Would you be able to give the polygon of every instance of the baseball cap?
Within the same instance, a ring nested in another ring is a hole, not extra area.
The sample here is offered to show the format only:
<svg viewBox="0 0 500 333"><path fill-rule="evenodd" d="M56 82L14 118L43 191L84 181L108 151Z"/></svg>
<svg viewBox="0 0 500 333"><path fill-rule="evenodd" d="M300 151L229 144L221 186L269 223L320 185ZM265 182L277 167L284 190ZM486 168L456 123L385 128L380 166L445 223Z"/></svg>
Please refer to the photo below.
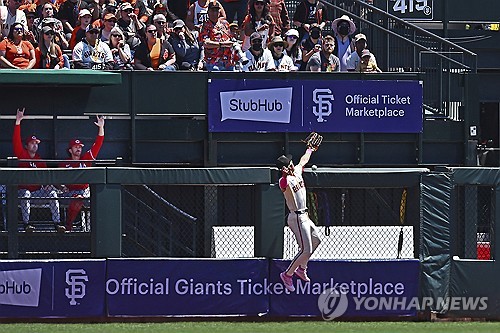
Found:
<svg viewBox="0 0 500 333"><path fill-rule="evenodd" d="M295 37L299 38L299 34L297 30L292 28L293 29L290 29L285 32L285 36L297 36Z"/></svg>
<svg viewBox="0 0 500 333"><path fill-rule="evenodd" d="M355 42L356 42L360 40L364 40L366 41L367 39L365 35L361 33L360 33L356 35L355 36L354 38Z"/></svg>
<svg viewBox="0 0 500 333"><path fill-rule="evenodd" d="M41 141L34 135L31 136L27 138L26 139L25 141L26 145L30 143L31 142L35 141L36 143L40 143Z"/></svg>
<svg viewBox="0 0 500 333"><path fill-rule="evenodd" d="M46 34L50 32L54 32L54 30L51 26L45 25L47 26L43 26L42 31L45 35Z"/></svg>
<svg viewBox="0 0 500 333"><path fill-rule="evenodd" d="M277 158L276 165L279 170L280 170L284 167L287 167L290 163L292 160L292 155L288 154L287 156L283 155Z"/></svg>
<svg viewBox="0 0 500 333"><path fill-rule="evenodd" d="M78 15L79 18L87 15L92 16L91 12L87 9L84 9L80 10L80 11Z"/></svg>
<svg viewBox="0 0 500 333"><path fill-rule="evenodd" d="M123 10L121 11L128 9L134 9L132 5L128 2L125 2L120 5L120 10Z"/></svg>
<svg viewBox="0 0 500 333"><path fill-rule="evenodd" d="M117 20L116 16L112 13L108 13L104 15L104 20L109 20L113 19Z"/></svg>
<svg viewBox="0 0 500 333"><path fill-rule="evenodd" d="M78 145L83 147L85 145L81 142L82 141L78 139L74 139L69 142L68 148L72 148L74 146Z"/></svg>
<svg viewBox="0 0 500 333"><path fill-rule="evenodd" d="M165 15L160 13L161 14L158 14L154 15L153 20L153 22L166 22L166 18Z"/></svg>
<svg viewBox="0 0 500 333"><path fill-rule="evenodd" d="M251 42L256 39L258 39L262 40L263 38L261 34L257 32L255 32L251 34L250 39Z"/></svg>
<svg viewBox="0 0 500 333"><path fill-rule="evenodd" d="M184 20L178 19L173 22L173 27L174 29L178 28L182 28L185 25L183 21Z"/></svg>
<svg viewBox="0 0 500 333"><path fill-rule="evenodd" d="M99 27L96 26L92 24L90 25L88 25L85 30L85 32L97 31L98 32L100 31Z"/></svg>

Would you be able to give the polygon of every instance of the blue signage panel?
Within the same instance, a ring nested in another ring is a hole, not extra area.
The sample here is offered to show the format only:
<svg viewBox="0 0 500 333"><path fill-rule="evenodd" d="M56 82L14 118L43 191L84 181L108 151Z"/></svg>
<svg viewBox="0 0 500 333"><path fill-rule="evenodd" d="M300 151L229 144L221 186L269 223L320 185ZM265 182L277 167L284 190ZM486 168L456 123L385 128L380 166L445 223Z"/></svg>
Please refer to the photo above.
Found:
<svg viewBox="0 0 500 333"><path fill-rule="evenodd" d="M87 260L85 261L32 261L28 262L20 261L0 261L0 317L28 317L32 318L41 317L103 317L105 313L105 293L104 289L106 260Z"/></svg>
<svg viewBox="0 0 500 333"><path fill-rule="evenodd" d="M263 259L214 260L210 259L187 260L164 259L109 259L106 286L108 312L110 316L148 316L199 315L256 315L268 313L268 294L265 287L267 282L268 270L268 261Z"/></svg>
<svg viewBox="0 0 500 333"><path fill-rule="evenodd" d="M308 266L308 274L311 280L310 282L305 282L294 276L294 293L284 289L275 289L270 296L270 316L321 316L326 320L345 317L407 316L415 316L418 309L419 260L369 261L354 261L312 260ZM271 263L270 274L271 283L281 283L279 274L287 268L289 261L275 260Z"/></svg>
<svg viewBox="0 0 500 333"><path fill-rule="evenodd" d="M214 132L305 132L314 131L321 132L416 133L422 132L423 126L422 98L423 94L422 83L417 81L313 80L223 80L212 79L208 87L209 98L208 105L209 131Z"/></svg>

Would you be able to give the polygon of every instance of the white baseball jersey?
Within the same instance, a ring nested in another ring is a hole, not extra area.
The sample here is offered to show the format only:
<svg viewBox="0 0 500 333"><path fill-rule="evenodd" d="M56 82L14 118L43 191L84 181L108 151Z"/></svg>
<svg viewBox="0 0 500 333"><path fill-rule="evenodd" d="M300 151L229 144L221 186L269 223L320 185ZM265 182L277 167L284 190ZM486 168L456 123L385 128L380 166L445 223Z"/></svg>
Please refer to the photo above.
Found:
<svg viewBox="0 0 500 333"><path fill-rule="evenodd" d="M288 175L282 177L279 182L280 187L284 194L285 199L288 209L292 212L305 209L307 208L306 201L306 190L304 182L302 175L303 170L302 167L294 167L294 175Z"/></svg>
<svg viewBox="0 0 500 333"><path fill-rule="evenodd" d="M75 61L80 61L87 64L90 64L91 69L97 69L95 70L104 69L105 62L106 63L113 61L112 53L109 47L105 42L100 42L98 39L95 47L91 46L85 39L76 44L75 48L73 49L72 58Z"/></svg>
<svg viewBox="0 0 500 333"><path fill-rule="evenodd" d="M12 15L8 10L6 6L0 6L0 20L2 35L5 37L7 37L9 33L10 28L13 24L18 22L22 24L23 25L25 30L28 30L27 24L27 20L24 12L20 10L17 9L15 15Z"/></svg>
<svg viewBox="0 0 500 333"><path fill-rule="evenodd" d="M263 54L258 58L253 55L249 49L244 53L249 60L247 64L242 67L242 71L265 71L270 70L275 68L274 60L271 53L268 49L264 49Z"/></svg>
<svg viewBox="0 0 500 333"><path fill-rule="evenodd" d="M207 2L205 7L201 6L198 1L195 2L193 20L195 26L200 25L201 25L206 21L208 20L208 2Z"/></svg>

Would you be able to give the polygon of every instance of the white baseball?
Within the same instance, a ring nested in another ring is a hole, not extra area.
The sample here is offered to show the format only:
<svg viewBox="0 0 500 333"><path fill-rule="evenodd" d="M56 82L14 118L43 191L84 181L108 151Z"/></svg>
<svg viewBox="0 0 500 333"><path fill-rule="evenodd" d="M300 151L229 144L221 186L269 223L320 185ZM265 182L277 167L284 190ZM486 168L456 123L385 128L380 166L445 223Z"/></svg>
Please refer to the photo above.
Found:
<svg viewBox="0 0 500 333"><path fill-rule="evenodd" d="M312 167L312 170L317 170L317 166L316 165L312 165L311 169Z"/></svg>

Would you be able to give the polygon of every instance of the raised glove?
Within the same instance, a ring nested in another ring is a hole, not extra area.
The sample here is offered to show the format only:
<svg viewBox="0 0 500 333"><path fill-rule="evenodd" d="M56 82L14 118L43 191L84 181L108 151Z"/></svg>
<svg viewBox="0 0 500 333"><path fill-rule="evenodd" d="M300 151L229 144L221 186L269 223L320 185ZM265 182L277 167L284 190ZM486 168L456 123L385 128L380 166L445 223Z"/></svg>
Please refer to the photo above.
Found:
<svg viewBox="0 0 500 333"><path fill-rule="evenodd" d="M322 142L323 138L321 135L315 132L311 132L306 138L306 139L302 141L306 144L306 146L314 151L315 151L318 149Z"/></svg>

